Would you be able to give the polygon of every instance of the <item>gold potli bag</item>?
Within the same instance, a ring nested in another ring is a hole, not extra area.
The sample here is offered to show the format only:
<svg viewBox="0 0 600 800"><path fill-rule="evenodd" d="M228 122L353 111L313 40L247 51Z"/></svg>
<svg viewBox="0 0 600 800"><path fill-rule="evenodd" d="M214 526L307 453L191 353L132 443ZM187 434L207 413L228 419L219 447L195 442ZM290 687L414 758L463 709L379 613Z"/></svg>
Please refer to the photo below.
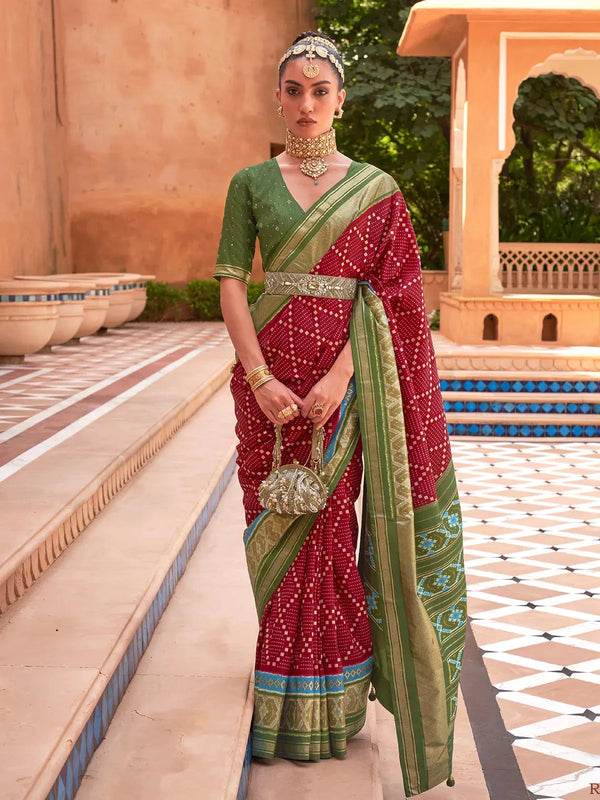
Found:
<svg viewBox="0 0 600 800"><path fill-rule="evenodd" d="M311 467L296 462L286 465L281 465L282 437L282 425L275 425L276 440L274 449L272 470L259 487L259 499L264 507L279 514L299 515L318 512L325 507L328 497L328 490L320 475L323 465L323 452L324 430L313 425L311 456Z"/></svg>

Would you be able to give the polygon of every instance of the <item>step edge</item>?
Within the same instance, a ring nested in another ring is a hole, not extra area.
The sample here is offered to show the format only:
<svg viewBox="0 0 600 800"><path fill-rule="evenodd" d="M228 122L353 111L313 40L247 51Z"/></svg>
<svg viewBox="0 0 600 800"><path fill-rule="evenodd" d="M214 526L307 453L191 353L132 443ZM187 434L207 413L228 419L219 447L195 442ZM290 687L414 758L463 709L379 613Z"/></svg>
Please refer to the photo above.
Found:
<svg viewBox="0 0 600 800"><path fill-rule="evenodd" d="M223 800L246 800L250 775L251 757L251 726L254 709L254 671L252 670L249 679L247 696L239 727L235 751L232 759L229 777Z"/></svg>
<svg viewBox="0 0 600 800"><path fill-rule="evenodd" d="M557 373L563 371L600 373L600 356L571 356L567 357L537 356L513 356L509 354L486 355L480 354L472 354L454 355L436 353L436 362L439 370L474 371L488 371L502 368L509 372L544 371L550 373ZM502 367L508 361L512 361L510 365ZM562 362L555 365L554 361Z"/></svg>
<svg viewBox="0 0 600 800"><path fill-rule="evenodd" d="M469 418L473 423L479 421L500 423L504 421L512 423L518 420L526 424L553 424L558 421L563 425L567 419L574 424L584 423L600 425L600 414L582 414L558 412L540 414L533 412L494 412L478 411L474 412L446 411L446 418L448 422L455 422L457 416L459 422ZM554 419L559 416L560 420Z"/></svg>
<svg viewBox="0 0 600 800"><path fill-rule="evenodd" d="M102 723L103 733L91 749L86 745L86 758L79 771L78 788L93 754L103 739L121 700L153 635L195 548L234 472L235 467L236 447L232 444L220 463L203 495L180 528L180 534L174 539L171 547L158 563L148 586L124 627L119 637L79 705L58 737L44 765L34 779L30 788L24 796L24 800L50 800L51 796L58 797L61 775L86 729L98 712L108 720ZM122 689L111 710L104 715L102 711L102 703L121 664L138 636L142 639L145 626L146 643L141 642L132 655L134 663L129 675L124 679ZM150 631L145 623L171 571L195 536L196 540L186 556L179 574L171 586L164 606L154 621Z"/></svg>
<svg viewBox="0 0 600 800"><path fill-rule="evenodd" d="M446 400L464 400L473 401L477 399L498 402L543 402L586 403L600 403L600 392L590 393L579 392L575 393L546 392L494 392L444 389L441 396Z"/></svg>
<svg viewBox="0 0 600 800"><path fill-rule="evenodd" d="M571 371L534 369L522 370L511 370L505 369L499 370L489 369L473 370L466 368L456 368L452 369L445 368L437 370L441 380L457 379L486 380L525 381L529 380L566 381L572 382L583 381L600 381L600 371ZM473 372L477 373L475 378Z"/></svg>
<svg viewBox="0 0 600 800"><path fill-rule="evenodd" d="M552 443L561 443L566 444L596 442L600 442L600 437L588 436L583 437L567 436L558 437L554 436L515 436L509 435L483 434L479 435L454 433L449 434L451 442L460 441L475 441L488 442L492 440L497 443L534 442L539 444Z"/></svg>
<svg viewBox="0 0 600 800"><path fill-rule="evenodd" d="M192 395L182 399L158 421L123 452L116 457L69 502L14 552L0 567L0 614L20 598L33 583L39 578L100 513L103 509L142 468L227 380L230 370L230 362L225 366L219 366Z"/></svg>

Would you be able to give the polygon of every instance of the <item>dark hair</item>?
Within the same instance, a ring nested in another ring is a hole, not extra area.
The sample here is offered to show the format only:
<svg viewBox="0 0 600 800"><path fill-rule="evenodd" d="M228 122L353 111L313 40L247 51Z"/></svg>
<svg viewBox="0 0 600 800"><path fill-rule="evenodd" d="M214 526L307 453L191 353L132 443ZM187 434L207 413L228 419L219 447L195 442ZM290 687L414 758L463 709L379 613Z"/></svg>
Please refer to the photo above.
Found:
<svg viewBox="0 0 600 800"><path fill-rule="evenodd" d="M335 58L336 62L340 64L343 70L343 59L334 40L327 34L321 32L305 31L298 36L286 50L286 52L296 44L304 39L311 37L317 37L326 40L327 44L319 43ZM294 59L305 58L305 53L295 55L291 55L283 62L279 68L279 81L281 84L281 78L284 70L288 62ZM333 64L332 65L338 77L338 90L342 90L344 83L342 77Z"/></svg>

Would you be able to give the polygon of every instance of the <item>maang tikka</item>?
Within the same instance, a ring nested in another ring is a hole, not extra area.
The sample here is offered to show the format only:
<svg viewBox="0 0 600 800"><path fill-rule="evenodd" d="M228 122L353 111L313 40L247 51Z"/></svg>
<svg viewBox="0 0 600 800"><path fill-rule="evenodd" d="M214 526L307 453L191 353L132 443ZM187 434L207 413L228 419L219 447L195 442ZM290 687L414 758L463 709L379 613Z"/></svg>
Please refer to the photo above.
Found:
<svg viewBox="0 0 600 800"><path fill-rule="evenodd" d="M335 54L326 48L331 48L337 55L337 51L331 42L320 37L310 36L288 49L279 62L279 68L291 55L300 55L305 52L308 63L303 66L303 73L306 77L311 79L317 77L320 71L318 64L315 61L316 56L330 61L339 73L343 82L344 78L344 72L340 56L338 61Z"/></svg>

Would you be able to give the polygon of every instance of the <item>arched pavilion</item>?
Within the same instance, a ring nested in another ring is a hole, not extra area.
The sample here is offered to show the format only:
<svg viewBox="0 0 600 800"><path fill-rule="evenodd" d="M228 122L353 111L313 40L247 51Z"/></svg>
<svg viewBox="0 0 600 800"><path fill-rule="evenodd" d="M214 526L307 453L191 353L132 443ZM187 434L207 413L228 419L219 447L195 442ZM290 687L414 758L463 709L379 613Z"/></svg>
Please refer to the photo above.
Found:
<svg viewBox="0 0 600 800"><path fill-rule="evenodd" d="M532 344L600 345L600 245L500 243L498 235L498 176L514 145L512 109L522 80L551 72L578 79L600 97L600 5L594 0L426 0L413 6L397 51L400 56L443 56L452 58L452 121L450 181L449 290L440 296L441 332L457 343L476 344L490 338L489 318L497 317L496 336L499 344ZM548 339L548 322L555 317L554 339Z"/></svg>

